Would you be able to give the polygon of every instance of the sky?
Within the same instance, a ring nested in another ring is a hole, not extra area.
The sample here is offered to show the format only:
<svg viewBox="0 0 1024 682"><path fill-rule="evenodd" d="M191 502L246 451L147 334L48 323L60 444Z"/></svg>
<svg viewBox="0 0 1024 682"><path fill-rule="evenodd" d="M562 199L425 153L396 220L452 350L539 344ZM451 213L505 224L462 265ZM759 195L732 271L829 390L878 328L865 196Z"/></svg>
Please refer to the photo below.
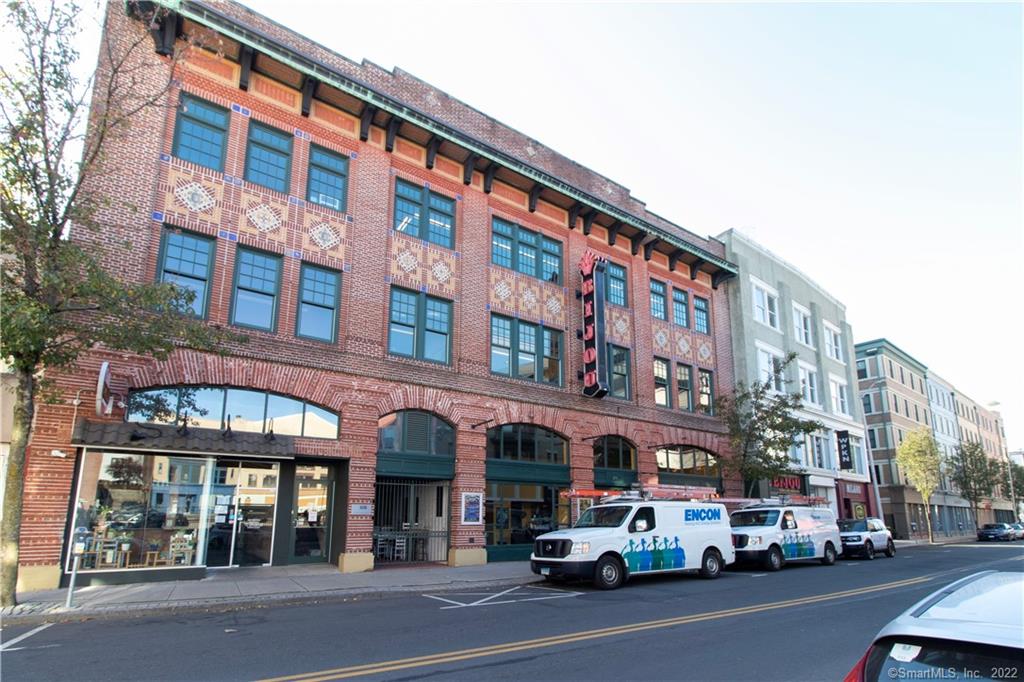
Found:
<svg viewBox="0 0 1024 682"><path fill-rule="evenodd" d="M1024 222L1022 218L1022 7L1020 3L807 3L423 2L417 3L245 0L250 7L354 60L403 69L624 186L650 210L704 236L736 227L803 271L844 304L857 341L886 337L982 405L999 401L1011 450L1024 448L1024 395L1019 351L1024 337Z"/></svg>

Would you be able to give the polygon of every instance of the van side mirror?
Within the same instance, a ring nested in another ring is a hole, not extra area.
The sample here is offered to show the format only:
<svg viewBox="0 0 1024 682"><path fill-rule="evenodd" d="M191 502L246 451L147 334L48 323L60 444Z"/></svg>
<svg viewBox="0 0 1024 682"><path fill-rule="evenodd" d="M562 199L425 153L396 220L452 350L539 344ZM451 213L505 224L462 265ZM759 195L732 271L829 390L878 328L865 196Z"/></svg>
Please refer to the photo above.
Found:
<svg viewBox="0 0 1024 682"><path fill-rule="evenodd" d="M644 532L648 530L648 523L646 519L637 519L634 523L634 532Z"/></svg>

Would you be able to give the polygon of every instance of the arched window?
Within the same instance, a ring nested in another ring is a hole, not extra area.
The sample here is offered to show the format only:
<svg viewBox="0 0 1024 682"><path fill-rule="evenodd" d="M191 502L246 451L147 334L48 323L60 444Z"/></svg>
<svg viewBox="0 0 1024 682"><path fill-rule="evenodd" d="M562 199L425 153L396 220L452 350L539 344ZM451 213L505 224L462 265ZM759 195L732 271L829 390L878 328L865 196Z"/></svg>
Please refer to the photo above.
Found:
<svg viewBox="0 0 1024 682"><path fill-rule="evenodd" d="M393 413L380 418L378 422L379 434L378 453L408 453L438 455L454 457L455 451L455 429L442 419L431 413L422 411L407 410Z"/></svg>
<svg viewBox="0 0 1024 682"><path fill-rule="evenodd" d="M636 470L637 462L636 447L629 441L621 437L613 435L605 435L594 440L593 451L595 468Z"/></svg>
<svg viewBox="0 0 1024 682"><path fill-rule="evenodd" d="M487 458L526 462L546 463L564 465L568 464L568 442L556 432L541 427L528 424L507 424L489 429L487 433Z"/></svg>
<svg viewBox="0 0 1024 682"><path fill-rule="evenodd" d="M661 447L656 452L656 459L661 483L703 484L719 487L721 480L721 466L717 456L713 453L700 448L684 445Z"/></svg>
<svg viewBox="0 0 1024 682"><path fill-rule="evenodd" d="M229 425L234 432L249 432L337 439L339 431L339 419L337 414L312 403L287 396L261 391L229 387L175 386L133 391L129 393L125 419L130 422L173 424L185 423L189 426L223 430Z"/></svg>

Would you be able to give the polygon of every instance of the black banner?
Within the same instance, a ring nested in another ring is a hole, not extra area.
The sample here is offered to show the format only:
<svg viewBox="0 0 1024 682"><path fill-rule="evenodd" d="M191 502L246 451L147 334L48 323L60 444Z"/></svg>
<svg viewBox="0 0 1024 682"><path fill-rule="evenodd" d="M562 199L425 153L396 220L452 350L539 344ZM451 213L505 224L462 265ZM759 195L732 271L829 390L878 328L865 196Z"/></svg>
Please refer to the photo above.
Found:
<svg viewBox="0 0 1024 682"><path fill-rule="evenodd" d="M606 376L607 348L605 340L605 273L606 261L589 250L581 258L579 265L581 276L583 335L584 348L583 353L584 368L583 381L583 395L595 398L602 398L608 393L608 384Z"/></svg>
<svg viewBox="0 0 1024 682"><path fill-rule="evenodd" d="M850 449L850 442L849 431L837 431L836 434L840 465L840 469L845 470L853 469L852 455Z"/></svg>

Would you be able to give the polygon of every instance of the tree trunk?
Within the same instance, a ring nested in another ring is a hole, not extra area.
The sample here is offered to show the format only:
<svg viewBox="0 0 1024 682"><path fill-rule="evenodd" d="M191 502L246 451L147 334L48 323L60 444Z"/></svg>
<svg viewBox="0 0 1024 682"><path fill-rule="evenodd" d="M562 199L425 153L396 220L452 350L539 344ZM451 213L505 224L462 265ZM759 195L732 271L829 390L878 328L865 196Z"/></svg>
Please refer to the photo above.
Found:
<svg viewBox="0 0 1024 682"><path fill-rule="evenodd" d="M14 416L11 441L6 474L3 504L3 516L0 525L0 607L15 606L20 544L20 533L26 453L33 421L36 381L32 373L19 370L16 374L18 381L14 406Z"/></svg>
<svg viewBox="0 0 1024 682"><path fill-rule="evenodd" d="M934 544L933 531L932 527L931 514L931 505L927 503L926 499L926 521L928 536L929 544ZM927 497L930 498L930 495Z"/></svg>

